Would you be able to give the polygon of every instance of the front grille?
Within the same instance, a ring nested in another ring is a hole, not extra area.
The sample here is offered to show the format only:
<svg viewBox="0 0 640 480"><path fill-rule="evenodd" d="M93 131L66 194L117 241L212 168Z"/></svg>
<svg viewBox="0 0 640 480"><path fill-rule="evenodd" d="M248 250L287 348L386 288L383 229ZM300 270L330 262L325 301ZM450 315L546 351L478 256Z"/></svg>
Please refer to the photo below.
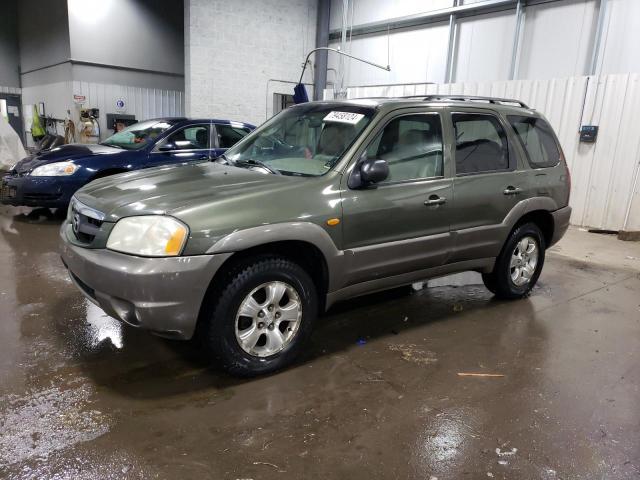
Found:
<svg viewBox="0 0 640 480"><path fill-rule="evenodd" d="M23 196L25 200L38 201L53 201L58 199L61 197L61 193L25 193Z"/></svg>
<svg viewBox="0 0 640 480"><path fill-rule="evenodd" d="M104 215L100 212L90 208L73 199L71 205L70 218L73 232L77 240L82 243L89 244L94 240L103 223Z"/></svg>

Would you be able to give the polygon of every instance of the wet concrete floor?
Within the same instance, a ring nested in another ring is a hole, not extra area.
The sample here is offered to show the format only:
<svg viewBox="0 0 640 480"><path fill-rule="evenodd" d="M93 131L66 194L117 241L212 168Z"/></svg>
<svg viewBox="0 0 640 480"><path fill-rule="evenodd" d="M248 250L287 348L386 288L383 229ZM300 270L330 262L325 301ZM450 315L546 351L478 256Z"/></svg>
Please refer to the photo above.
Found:
<svg viewBox="0 0 640 480"><path fill-rule="evenodd" d="M40 211L4 209L0 219L0 478L48 479L159 478L175 479L388 478L433 479L517 478L530 479L640 479L640 269L601 266L552 253L531 298L514 302L495 301L473 273L440 281L416 293L404 288L343 303L320 320L307 355L292 368L271 376L243 381L228 377L203 362L190 344L167 341L121 325L85 300L70 283L55 251L59 219ZM460 377L458 373L496 373L504 377Z"/></svg>

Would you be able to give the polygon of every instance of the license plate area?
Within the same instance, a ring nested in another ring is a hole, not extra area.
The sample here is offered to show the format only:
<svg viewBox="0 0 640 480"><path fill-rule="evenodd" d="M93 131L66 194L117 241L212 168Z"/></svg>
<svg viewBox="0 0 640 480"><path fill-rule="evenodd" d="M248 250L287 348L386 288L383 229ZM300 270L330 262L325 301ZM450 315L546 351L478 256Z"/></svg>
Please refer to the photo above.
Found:
<svg viewBox="0 0 640 480"><path fill-rule="evenodd" d="M16 197L16 188L13 186L8 185L8 184L4 183L0 184L0 198L5 199L12 199Z"/></svg>

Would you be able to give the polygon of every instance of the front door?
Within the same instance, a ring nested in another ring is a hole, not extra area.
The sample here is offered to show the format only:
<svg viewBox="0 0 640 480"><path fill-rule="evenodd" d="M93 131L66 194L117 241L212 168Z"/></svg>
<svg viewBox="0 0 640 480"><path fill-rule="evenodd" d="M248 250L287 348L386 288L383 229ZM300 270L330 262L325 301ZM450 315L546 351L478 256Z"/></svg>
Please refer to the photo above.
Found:
<svg viewBox="0 0 640 480"><path fill-rule="evenodd" d="M180 128L159 142L155 146L149 155L147 167L157 166L184 162L209 160L211 157L211 123L202 123L200 124L194 124Z"/></svg>
<svg viewBox="0 0 640 480"><path fill-rule="evenodd" d="M454 240L454 247L450 261L454 262L498 256L507 233L503 222L511 210L528 195L528 185L527 178L518 167L516 149L511 145L505 130L506 126L501 118L487 110L467 108L454 111L447 120L451 122L455 143L454 157L455 175L453 182L453 207L451 211L451 229Z"/></svg>
<svg viewBox="0 0 640 480"><path fill-rule="evenodd" d="M345 285L416 271L441 265L445 260L450 247L449 236L449 218L452 196L452 182L449 171L449 162L443 146L443 132L440 112L428 112L411 109L389 119L373 138L366 148L367 157L387 160L390 176L374 188L352 190L348 188L346 176L343 180L343 246L348 264Z"/></svg>

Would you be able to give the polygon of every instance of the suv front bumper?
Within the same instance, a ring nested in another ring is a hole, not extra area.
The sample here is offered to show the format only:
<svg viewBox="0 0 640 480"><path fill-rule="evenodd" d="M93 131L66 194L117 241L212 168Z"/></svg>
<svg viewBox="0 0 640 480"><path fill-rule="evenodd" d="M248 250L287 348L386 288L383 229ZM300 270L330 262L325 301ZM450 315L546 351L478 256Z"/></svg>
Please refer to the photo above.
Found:
<svg viewBox="0 0 640 480"><path fill-rule="evenodd" d="M88 299L103 309L107 314L132 326L149 330L159 335L171 338L188 339L193 336L201 306L208 287L215 273L231 254L207 255L180 257L150 258L133 256L104 249L88 249L73 245L66 239L68 223L64 222L60 231L61 239L60 245L62 261L67 268L74 283Z"/></svg>

